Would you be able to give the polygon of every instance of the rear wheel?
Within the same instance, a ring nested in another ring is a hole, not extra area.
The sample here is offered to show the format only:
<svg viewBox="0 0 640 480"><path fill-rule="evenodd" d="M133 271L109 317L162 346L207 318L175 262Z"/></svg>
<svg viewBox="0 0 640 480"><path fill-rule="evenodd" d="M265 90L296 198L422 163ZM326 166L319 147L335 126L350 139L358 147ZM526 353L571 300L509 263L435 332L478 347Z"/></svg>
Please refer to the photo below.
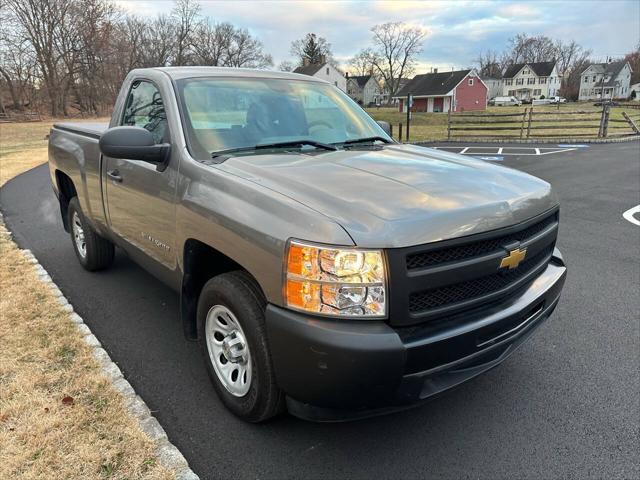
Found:
<svg viewBox="0 0 640 480"><path fill-rule="evenodd" d="M100 236L91 226L86 220L80 208L78 198L74 196L69 203L68 210L68 218L71 237L75 253L81 265L88 271L95 271L107 268L112 264L115 253L115 248L112 242Z"/></svg>
<svg viewBox="0 0 640 480"><path fill-rule="evenodd" d="M276 383L265 331L264 314L266 302L257 284L246 272L236 271L216 276L207 282L203 288L198 301L198 336L202 352L210 378L218 395L227 408L240 418L250 422L259 422L269 419L282 411L284 406L283 395Z"/></svg>

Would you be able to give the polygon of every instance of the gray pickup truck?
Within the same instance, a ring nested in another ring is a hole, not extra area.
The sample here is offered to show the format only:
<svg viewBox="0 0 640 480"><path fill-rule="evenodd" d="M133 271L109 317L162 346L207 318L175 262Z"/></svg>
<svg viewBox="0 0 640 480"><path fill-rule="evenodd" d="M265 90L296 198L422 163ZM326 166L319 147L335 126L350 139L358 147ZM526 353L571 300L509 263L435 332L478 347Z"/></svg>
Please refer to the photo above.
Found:
<svg viewBox="0 0 640 480"><path fill-rule="evenodd" d="M556 308L567 271L556 245L560 209L548 183L530 175L463 156L393 141L387 123L377 122L335 86L314 78L295 74L207 67L134 69L125 79L109 125L60 123L51 128L48 165L65 227L79 261L90 272L111 266L116 245L139 264L180 293L180 318L186 338L198 341L215 390L228 409L247 421L260 422L286 409L295 416L320 421L334 421L384 413L414 405L491 369L508 357Z"/></svg>

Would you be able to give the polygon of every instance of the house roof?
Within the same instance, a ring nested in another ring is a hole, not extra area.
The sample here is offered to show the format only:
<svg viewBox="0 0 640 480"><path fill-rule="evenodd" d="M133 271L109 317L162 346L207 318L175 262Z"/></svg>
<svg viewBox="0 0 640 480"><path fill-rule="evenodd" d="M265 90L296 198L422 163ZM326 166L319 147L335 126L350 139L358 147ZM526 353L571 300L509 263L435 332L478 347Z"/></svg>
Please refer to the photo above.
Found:
<svg viewBox="0 0 640 480"><path fill-rule="evenodd" d="M614 85L617 76L627 63L624 59L620 61L618 61L603 63L596 63L592 64L588 67L582 73L586 72L589 68L593 68L597 74L605 74L605 77L610 76L609 80L604 83L604 86L610 86Z"/></svg>
<svg viewBox="0 0 640 480"><path fill-rule="evenodd" d="M349 80L352 80L356 82L359 88L364 88L370 79L371 79L372 75L365 75L361 76L349 76Z"/></svg>
<svg viewBox="0 0 640 480"><path fill-rule="evenodd" d="M405 85L401 89L395 96L400 97L406 96L410 94L414 96L433 95L445 95L456 87L471 71L470 69L458 71L417 75Z"/></svg>
<svg viewBox="0 0 640 480"><path fill-rule="evenodd" d="M293 72L293 73L302 74L310 76L313 76L326 65L323 63L321 64L311 64L304 66L297 67Z"/></svg>
<svg viewBox="0 0 640 480"><path fill-rule="evenodd" d="M540 77L549 77L556 64L555 60L554 61L546 62L522 63L514 64L507 68L503 78L512 78L522 70L525 66L529 66L536 75Z"/></svg>

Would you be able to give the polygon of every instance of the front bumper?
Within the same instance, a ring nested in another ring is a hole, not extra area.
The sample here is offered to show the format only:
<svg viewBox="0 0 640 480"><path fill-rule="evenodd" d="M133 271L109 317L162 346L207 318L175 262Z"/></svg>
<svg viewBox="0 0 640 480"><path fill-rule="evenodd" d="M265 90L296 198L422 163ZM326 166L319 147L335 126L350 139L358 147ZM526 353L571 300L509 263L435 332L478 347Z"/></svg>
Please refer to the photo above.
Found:
<svg viewBox="0 0 640 480"><path fill-rule="evenodd" d="M286 394L289 411L296 416L315 421L335 421L366 417L409 407L473 378L501 363L549 317L557 305L566 276L566 268L557 248L548 266L525 290L499 304L416 327L393 328L383 321L335 320L311 316L269 305L266 314L267 329L277 381Z"/></svg>

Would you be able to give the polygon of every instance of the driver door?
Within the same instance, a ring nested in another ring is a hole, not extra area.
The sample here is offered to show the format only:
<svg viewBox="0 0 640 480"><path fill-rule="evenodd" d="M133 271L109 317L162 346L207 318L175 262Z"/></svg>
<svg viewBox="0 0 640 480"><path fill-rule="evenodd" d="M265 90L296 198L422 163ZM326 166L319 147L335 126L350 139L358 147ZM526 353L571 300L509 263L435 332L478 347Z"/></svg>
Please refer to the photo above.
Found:
<svg viewBox="0 0 640 480"><path fill-rule="evenodd" d="M110 225L113 232L129 244L170 269L175 268L175 199L177 183L177 168L174 164L178 157L172 155L166 168L145 161L104 157L106 199ZM125 102L119 126L138 126L149 130L153 135L156 143L172 142L161 92L155 84L147 80L137 80L132 83Z"/></svg>

